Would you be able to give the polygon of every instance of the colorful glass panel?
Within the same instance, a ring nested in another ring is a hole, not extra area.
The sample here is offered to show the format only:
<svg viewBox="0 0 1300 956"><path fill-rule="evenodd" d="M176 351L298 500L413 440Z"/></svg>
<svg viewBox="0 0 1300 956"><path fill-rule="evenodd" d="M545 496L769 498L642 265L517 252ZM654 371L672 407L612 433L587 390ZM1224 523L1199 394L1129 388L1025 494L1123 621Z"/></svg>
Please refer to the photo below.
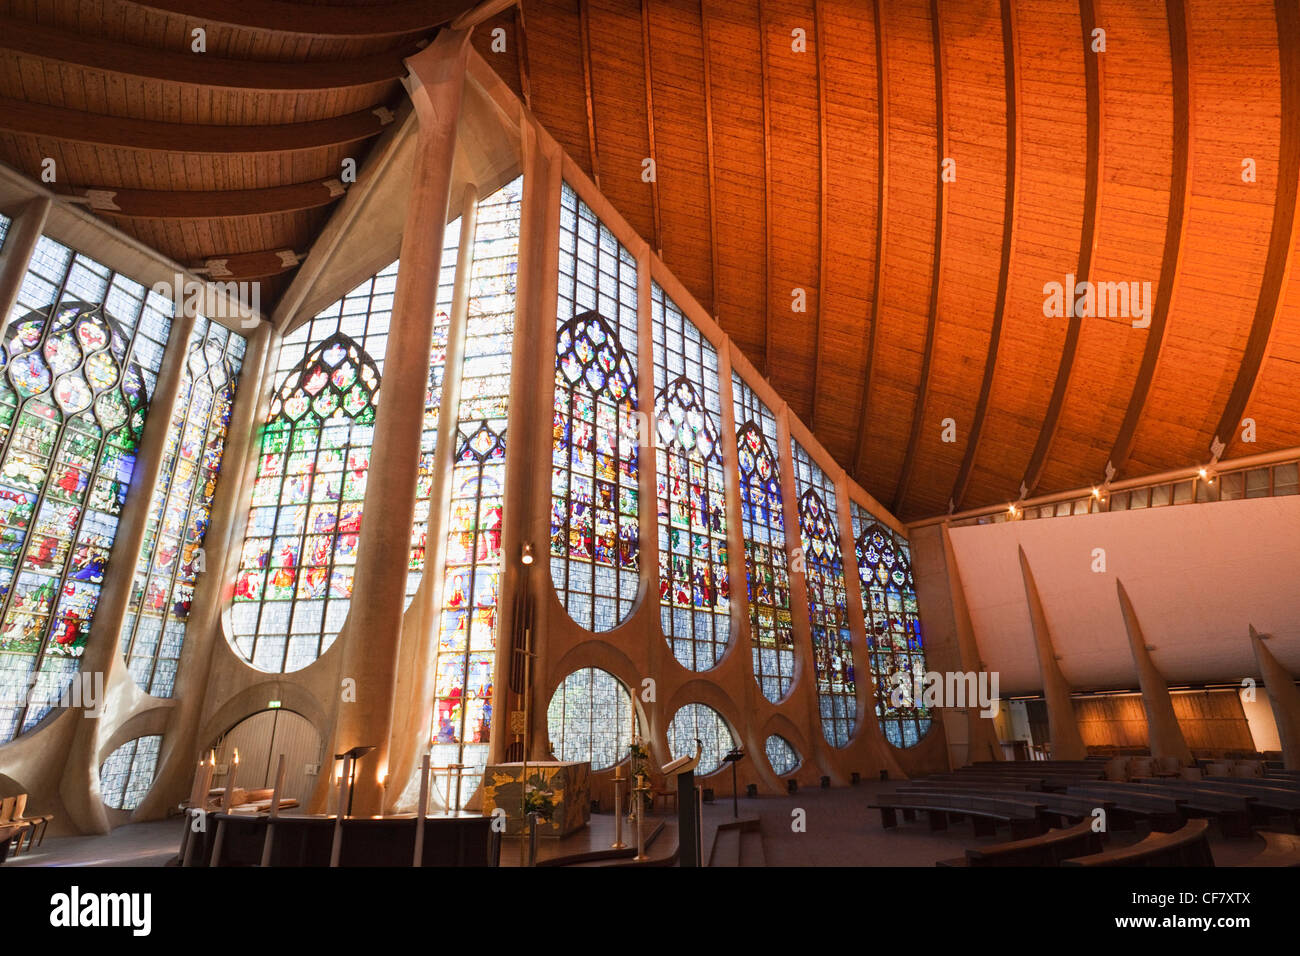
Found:
<svg viewBox="0 0 1300 956"><path fill-rule="evenodd" d="M198 573L204 570L199 556L211 517L211 507L224 453L237 380L246 345L243 337L198 316L189 340L186 362L146 526L120 642L129 671L142 691L158 697L171 697Z"/></svg>
<svg viewBox="0 0 1300 956"><path fill-rule="evenodd" d="M845 747L854 733L856 717L856 689L842 556L840 547L837 502L833 484L797 441L792 439L792 453L799 500L799 515L808 597L808 609L821 722L825 739L835 747Z"/></svg>
<svg viewBox="0 0 1300 956"><path fill-rule="evenodd" d="M659 515L659 587L662 628L676 659L685 667L702 672L718 664L729 642L730 584L728 567L725 486L719 435L720 408L717 351L656 283L652 285L652 319L655 365L657 456L657 495Z"/></svg>
<svg viewBox="0 0 1300 956"><path fill-rule="evenodd" d="M172 301L51 239L41 237L28 266L0 352L0 597L0 744L34 727L56 704L75 676L91 627L171 325Z"/></svg>
<svg viewBox="0 0 1300 956"><path fill-rule="evenodd" d="M446 225L435 311L430 361L426 392L416 504L412 529L411 548L406 587L406 602L408 607L420 584L425 568L427 539L443 385L461 222L459 217Z"/></svg>
<svg viewBox="0 0 1300 956"><path fill-rule="evenodd" d="M861 585L868 654L875 685L877 716L886 739L894 746L904 748L916 745L929 730L933 719L930 709L915 699L915 688L923 685L926 668L917 603L906 539L881 524L854 501L851 510L856 554Z"/></svg>
<svg viewBox="0 0 1300 956"><path fill-rule="evenodd" d="M733 402L735 411L741 508L754 674L764 697L775 704L788 694L794 681L794 641L790 606L789 575L778 457L773 450L777 447L777 426L774 416L739 375L733 372Z"/></svg>
<svg viewBox="0 0 1300 956"><path fill-rule="evenodd" d="M333 644L346 617L350 602L378 397L398 264L394 263L285 337L280 349L275 392L261 437L259 459L231 611L234 650L254 667L265 672L291 672L311 664Z"/></svg>
<svg viewBox="0 0 1300 956"><path fill-rule="evenodd" d="M579 626L598 631L610 631L629 616L639 588L639 527L637 387L637 263L566 183L562 191L553 445L551 538L550 545L552 582L562 603Z"/></svg>
<svg viewBox="0 0 1300 956"><path fill-rule="evenodd" d="M456 453L452 471L436 669L431 758L435 767L464 764L459 793L450 795L452 805L460 807L478 786L487 758L491 736L505 478L506 434L511 378L522 180L517 180L478 203L473 244L465 338L455 433Z"/></svg>

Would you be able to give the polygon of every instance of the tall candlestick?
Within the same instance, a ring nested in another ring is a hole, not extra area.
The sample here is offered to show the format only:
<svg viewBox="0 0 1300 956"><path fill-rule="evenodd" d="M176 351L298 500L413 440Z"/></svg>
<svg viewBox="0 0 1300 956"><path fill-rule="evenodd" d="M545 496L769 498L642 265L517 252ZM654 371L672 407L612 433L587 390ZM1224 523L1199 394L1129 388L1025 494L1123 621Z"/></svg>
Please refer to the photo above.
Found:
<svg viewBox="0 0 1300 956"><path fill-rule="evenodd" d="M234 786L237 776L239 761L238 748L234 749L229 771L226 778L221 810L223 816L229 813L233 802ZM225 819L220 819L218 824L209 865L215 867L219 859L224 839Z"/></svg>
<svg viewBox="0 0 1300 956"><path fill-rule="evenodd" d="M429 794L430 770L430 755L426 752L421 759L419 798L418 802L413 863L414 868L422 866L424 835Z"/></svg>
<svg viewBox="0 0 1300 956"><path fill-rule="evenodd" d="M285 755L280 753L275 784L268 818L261 862L262 867L270 866L275 821L278 815L280 799L285 777Z"/></svg>
<svg viewBox="0 0 1300 956"><path fill-rule="evenodd" d="M348 784L351 771L351 756L344 756L338 794L338 806L331 850L330 867L338 867L341 855L342 823L346 813L345 792L348 788Z"/></svg>

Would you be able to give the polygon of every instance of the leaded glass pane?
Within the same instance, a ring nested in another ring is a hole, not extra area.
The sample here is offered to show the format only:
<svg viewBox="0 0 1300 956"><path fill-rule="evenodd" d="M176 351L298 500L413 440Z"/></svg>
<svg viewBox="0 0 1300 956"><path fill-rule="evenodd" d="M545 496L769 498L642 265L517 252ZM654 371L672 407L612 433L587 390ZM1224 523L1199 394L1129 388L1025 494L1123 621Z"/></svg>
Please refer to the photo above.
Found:
<svg viewBox="0 0 1300 956"><path fill-rule="evenodd" d="M0 744L33 727L55 706L77 672L91 627L134 467L173 314L171 300L46 237L40 238L25 274L0 351L0 597Z"/></svg>
<svg viewBox="0 0 1300 956"><path fill-rule="evenodd" d="M856 716L856 690L842 556L840 548L837 503L833 484L797 441L792 439L792 455L799 500L799 517L807 586L809 616L820 713L824 736L834 747L846 746L854 733Z"/></svg>
<svg viewBox="0 0 1300 956"><path fill-rule="evenodd" d="M792 773L800 764L800 757L791 743L779 735L770 735L765 742L765 752L772 769L779 777Z"/></svg>
<svg viewBox="0 0 1300 956"><path fill-rule="evenodd" d="M136 738L122 745L113 751L100 767L100 797L109 808L124 810L134 810L144 798L153 782L162 739L161 735L150 735Z"/></svg>
<svg viewBox="0 0 1300 956"><path fill-rule="evenodd" d="M609 631L627 619L637 592L639 575L636 261L567 184L563 185L561 208L561 239L552 470L551 561L553 582L561 602L578 625L596 631Z"/></svg>
<svg viewBox="0 0 1300 956"><path fill-rule="evenodd" d="M247 529L236 579L231 620L234 650L257 669L270 672L290 672L310 665L334 643L350 604L366 483L398 265L396 261L286 336L279 351L275 392L263 431Z"/></svg>
<svg viewBox="0 0 1300 956"><path fill-rule="evenodd" d="M596 668L584 668L569 674L553 694L547 712L550 752L560 761L590 761L592 771L609 769L627 756L632 732L632 701L628 689L615 676Z"/></svg>

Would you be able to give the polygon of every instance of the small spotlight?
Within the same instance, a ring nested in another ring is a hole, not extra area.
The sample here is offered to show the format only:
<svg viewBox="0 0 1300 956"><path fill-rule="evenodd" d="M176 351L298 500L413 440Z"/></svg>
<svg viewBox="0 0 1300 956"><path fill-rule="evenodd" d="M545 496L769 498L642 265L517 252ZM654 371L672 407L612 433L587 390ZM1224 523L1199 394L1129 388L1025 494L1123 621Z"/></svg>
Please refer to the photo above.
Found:
<svg viewBox="0 0 1300 956"><path fill-rule="evenodd" d="M1207 470L1203 467L1198 470L1199 477L1203 479L1207 477Z"/></svg>
<svg viewBox="0 0 1300 956"><path fill-rule="evenodd" d="M522 565L530 565L534 562L533 545L529 542L523 544L521 558Z"/></svg>
<svg viewBox="0 0 1300 956"><path fill-rule="evenodd" d="M1101 498L1101 493L1098 488L1094 487L1092 490L1092 494L1094 498Z"/></svg>

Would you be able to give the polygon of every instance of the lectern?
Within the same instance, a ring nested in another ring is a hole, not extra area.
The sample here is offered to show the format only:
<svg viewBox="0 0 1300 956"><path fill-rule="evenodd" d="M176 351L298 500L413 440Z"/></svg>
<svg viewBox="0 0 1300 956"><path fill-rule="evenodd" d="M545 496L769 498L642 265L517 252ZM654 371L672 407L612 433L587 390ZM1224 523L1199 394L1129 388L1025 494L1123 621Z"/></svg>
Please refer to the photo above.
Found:
<svg viewBox="0 0 1300 956"><path fill-rule="evenodd" d="M664 776L676 776L678 796L677 803L679 834L679 865L683 867L701 867L701 828L697 812L698 804L695 793L694 770L698 765L702 754L702 743L697 737L695 755L678 758L663 767Z"/></svg>
<svg viewBox="0 0 1300 956"><path fill-rule="evenodd" d="M736 766L739 760L743 759L744 755L743 747L737 747L727 753L723 758L723 762L730 763L732 771L733 781L733 817L739 820L738 807L738 800Z"/></svg>

